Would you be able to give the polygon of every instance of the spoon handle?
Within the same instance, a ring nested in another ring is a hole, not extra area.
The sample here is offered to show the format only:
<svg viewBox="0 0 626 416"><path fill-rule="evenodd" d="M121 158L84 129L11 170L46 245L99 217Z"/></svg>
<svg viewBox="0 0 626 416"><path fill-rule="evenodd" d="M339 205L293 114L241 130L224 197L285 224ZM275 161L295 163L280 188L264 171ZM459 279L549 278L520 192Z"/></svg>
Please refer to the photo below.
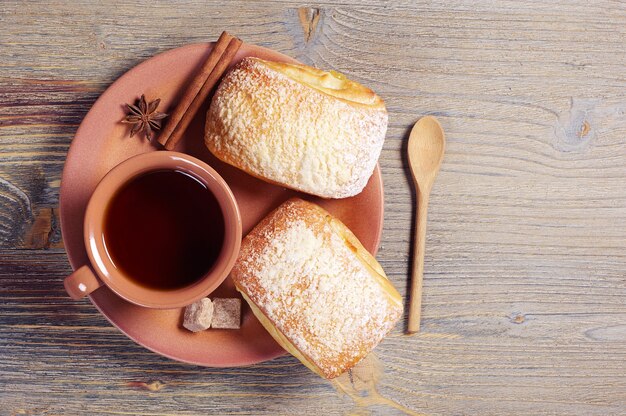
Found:
<svg viewBox="0 0 626 416"><path fill-rule="evenodd" d="M410 334L418 332L420 328L422 296L422 285L424 266L425 242L426 236L427 214L430 190L428 189L422 189L416 184L417 200L413 256L413 264L411 284L410 299L408 322L408 333Z"/></svg>

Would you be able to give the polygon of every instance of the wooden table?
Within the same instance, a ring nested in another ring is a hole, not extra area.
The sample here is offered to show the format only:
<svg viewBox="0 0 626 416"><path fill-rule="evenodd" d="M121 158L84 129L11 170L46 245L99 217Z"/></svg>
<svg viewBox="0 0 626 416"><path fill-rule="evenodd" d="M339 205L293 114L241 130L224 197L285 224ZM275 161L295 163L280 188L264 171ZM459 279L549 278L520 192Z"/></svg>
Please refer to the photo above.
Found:
<svg viewBox="0 0 626 416"><path fill-rule="evenodd" d="M246 41L269 47L311 64L340 71L376 90L386 101L391 122L381 159L386 195L384 236L378 257L397 289L406 294L414 198L403 153L411 124L425 114L437 115L447 132L448 151L431 199L427 245L422 333L404 337L402 324L375 350L385 372L376 385L380 395L425 415L626 415L626 3L616 1L524 2L456 1L441 5L404 0L389 2L347 0L302 9L297 2L198 1L160 2L3 2L0 11L0 415L178 414L340 415L355 411L353 401L288 356L247 368L211 369L176 363L137 346L109 324L88 301L71 302L64 293L61 279L70 272L59 227L58 198L63 161L77 127L101 92L125 71L154 54L192 42L212 41L226 28ZM372 414L400 414L389 406L372 406Z"/></svg>

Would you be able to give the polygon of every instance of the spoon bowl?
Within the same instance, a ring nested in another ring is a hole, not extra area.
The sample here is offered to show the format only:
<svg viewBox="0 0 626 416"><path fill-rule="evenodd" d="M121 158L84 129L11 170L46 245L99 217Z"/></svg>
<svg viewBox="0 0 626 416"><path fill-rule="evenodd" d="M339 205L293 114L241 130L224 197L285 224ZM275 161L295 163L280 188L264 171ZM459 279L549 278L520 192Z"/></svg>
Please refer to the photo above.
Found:
<svg viewBox="0 0 626 416"><path fill-rule="evenodd" d="M445 150L445 136L442 127L436 118L432 116L427 116L420 119L414 126L410 134L408 145L408 156L410 168L413 176L417 180L425 178L429 176L435 176L439 170Z"/></svg>

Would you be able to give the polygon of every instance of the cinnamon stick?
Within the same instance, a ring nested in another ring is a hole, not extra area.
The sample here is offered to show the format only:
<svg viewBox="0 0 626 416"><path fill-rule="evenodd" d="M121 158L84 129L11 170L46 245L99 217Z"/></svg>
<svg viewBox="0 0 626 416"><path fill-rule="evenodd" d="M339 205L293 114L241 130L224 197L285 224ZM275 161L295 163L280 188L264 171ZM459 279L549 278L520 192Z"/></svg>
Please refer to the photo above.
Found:
<svg viewBox="0 0 626 416"><path fill-rule="evenodd" d="M158 142L163 145L168 141L172 133L195 98L199 92L222 55L233 36L224 31L220 36L217 42L204 63L198 72L189 84L182 97L166 123L164 128L158 136Z"/></svg>
<svg viewBox="0 0 626 416"><path fill-rule="evenodd" d="M165 146L166 150L172 150L180 140L185 131L200 108L219 81L243 42L236 38L232 38L229 43L226 49L197 95L194 99L178 124L175 128Z"/></svg>
<svg viewBox="0 0 626 416"><path fill-rule="evenodd" d="M172 113L165 127L158 138L158 142L162 144L165 148L169 150L173 149L180 140L183 134L200 107L219 80L232 60L242 42L226 32L223 32L202 67L192 80L187 88L178 104Z"/></svg>

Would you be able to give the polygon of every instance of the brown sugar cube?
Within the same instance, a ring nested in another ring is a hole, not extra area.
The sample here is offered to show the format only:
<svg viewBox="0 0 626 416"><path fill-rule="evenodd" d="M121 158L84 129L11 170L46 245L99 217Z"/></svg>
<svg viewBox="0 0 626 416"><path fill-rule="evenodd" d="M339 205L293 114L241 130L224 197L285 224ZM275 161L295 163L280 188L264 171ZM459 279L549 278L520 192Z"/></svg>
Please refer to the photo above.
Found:
<svg viewBox="0 0 626 416"><path fill-rule="evenodd" d="M211 325L212 328L221 329L240 329L241 305L241 299L237 298L214 298L213 301L214 308L213 317Z"/></svg>
<svg viewBox="0 0 626 416"><path fill-rule="evenodd" d="M187 329L193 332L197 332L205 330L210 327L214 314L214 306L209 298L204 298L190 305L185 308L183 326Z"/></svg>

